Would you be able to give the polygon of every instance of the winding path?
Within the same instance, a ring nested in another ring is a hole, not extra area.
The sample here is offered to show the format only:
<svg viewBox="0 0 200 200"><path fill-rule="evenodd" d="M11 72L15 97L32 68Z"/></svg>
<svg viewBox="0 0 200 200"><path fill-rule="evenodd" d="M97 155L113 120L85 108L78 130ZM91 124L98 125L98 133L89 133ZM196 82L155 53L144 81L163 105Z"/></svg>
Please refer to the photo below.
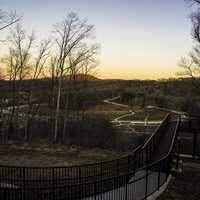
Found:
<svg viewBox="0 0 200 200"><path fill-rule="evenodd" d="M124 120L122 119L128 117L133 116L137 113L129 109L128 113L120 116L116 118L111 121L114 125L115 123L114 127L125 127L132 132L137 134L141 134L141 133L145 134L147 133L136 131L135 128L132 126L138 125L147 126L157 126L161 124L162 120L158 121L148 121L148 116L147 118L146 116L144 121L140 120ZM114 102L115 100L119 100L120 99L120 95L117 96L109 99L103 100L104 103L113 105L126 108L130 108L130 106L128 105Z"/></svg>
<svg viewBox="0 0 200 200"><path fill-rule="evenodd" d="M107 192L96 195L91 197L85 198L83 199L86 200L100 199L109 200L121 200L123 196L125 200L129 200L136 199L134 200L146 199L146 192L147 192L149 196L151 193L155 193L157 191L158 183L158 179L163 184L163 188L168 186L167 185L170 178L170 175L168 180L167 178L166 180L166 173L161 171L157 172L159 171L155 170L145 170L147 171L141 170L136 172L132 178L131 176L131 178L126 185ZM154 151L149 163L153 163L159 160L164 157L163 156L167 155L170 150L171 146L171 142L173 139L175 135L174 133L176 132L178 123L176 121L172 121L170 120L166 125L162 135L161 134L160 143L156 149L156 151ZM128 115L134 115L135 113L131 110L130 109L130 113L119 117L114 119L114 121L116 121L120 123L120 120L124 117ZM105 103L109 103L114 105L118 105L120 106L124 104L113 103L115 102L109 102L118 99L119 97L118 98L114 98L104 101ZM123 195L126 194L126 196Z"/></svg>

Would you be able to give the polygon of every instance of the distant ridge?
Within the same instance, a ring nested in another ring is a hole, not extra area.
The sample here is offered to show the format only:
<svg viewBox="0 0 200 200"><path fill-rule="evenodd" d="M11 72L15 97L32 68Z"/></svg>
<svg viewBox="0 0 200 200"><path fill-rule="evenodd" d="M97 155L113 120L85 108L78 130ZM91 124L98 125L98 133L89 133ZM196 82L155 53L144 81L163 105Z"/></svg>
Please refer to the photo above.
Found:
<svg viewBox="0 0 200 200"><path fill-rule="evenodd" d="M74 80L72 79L79 80L100 80L100 79L92 75L88 74L87 75L83 74L79 73L81 74L77 74L74 76L68 75L64 76L64 80Z"/></svg>

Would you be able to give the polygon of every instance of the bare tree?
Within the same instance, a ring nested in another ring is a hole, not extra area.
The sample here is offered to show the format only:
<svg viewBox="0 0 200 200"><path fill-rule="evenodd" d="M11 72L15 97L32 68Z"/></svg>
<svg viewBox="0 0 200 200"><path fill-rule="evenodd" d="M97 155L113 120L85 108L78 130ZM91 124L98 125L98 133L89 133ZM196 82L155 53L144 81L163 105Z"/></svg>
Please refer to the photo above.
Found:
<svg viewBox="0 0 200 200"><path fill-rule="evenodd" d="M92 62L89 60L85 60L82 64L81 69L83 76L84 83L84 87L86 87L86 84L90 77L88 76L95 76L97 75L97 71L96 69L98 65L98 61L94 60Z"/></svg>
<svg viewBox="0 0 200 200"><path fill-rule="evenodd" d="M35 117L34 116L37 112L40 106L40 104L38 104L34 105L34 99L33 95L34 91L34 81L39 79L42 74L43 69L44 70L46 62L49 57L49 48L50 40L44 40L40 43L38 51L37 50L38 54L33 60L33 63L31 63L30 70L30 78L29 83L30 85L28 90L27 91L27 110L25 128L25 141L29 141L29 129L31 120ZM40 91L38 92L41 92L40 88L38 88L36 89Z"/></svg>
<svg viewBox="0 0 200 200"><path fill-rule="evenodd" d="M91 72L92 67L91 66L89 67L90 64L98 63L96 61L96 55L98 54L99 46L96 44L95 44L88 47L87 45L83 45L83 46L74 52L70 53L69 57L70 75L71 78L74 82L76 78L76 74L83 72L85 72L85 71L87 67L87 73Z"/></svg>
<svg viewBox="0 0 200 200"><path fill-rule="evenodd" d="M9 44L9 53L3 60L7 67L7 76L10 81L12 97L10 113L10 127L14 125L16 130L17 125L22 123L18 123L19 119L22 121L19 115L20 104L26 104L26 114L23 110L23 121L25 124L25 132L24 139L29 141L29 126L32 120L37 113L38 108L34 103L37 99L35 93L35 88L34 84L36 80L46 73L46 67L48 64L48 69L51 76L51 93L50 97L51 99L50 103L55 112L52 112L55 121L54 132L54 141L58 141L58 130L60 124L64 125L62 134L65 135L65 127L68 114L69 90L64 90L64 86L63 81L67 75L71 75L74 84L76 79L76 75L84 70L86 74L90 72L96 62L96 55L99 49L98 45L92 44L94 25L89 25L86 19L80 19L75 13L71 12L62 22L55 25L54 26L55 51L53 56L49 59L50 55L49 50L50 44L50 40L44 40L38 47L34 32L29 36L19 23L11 33L7 40ZM29 79L29 81L24 82L23 79ZM23 88L24 84L25 82L27 87ZM25 96L22 101L21 96ZM65 102L63 97L67 97Z"/></svg>
<svg viewBox="0 0 200 200"><path fill-rule="evenodd" d="M179 64L182 69L182 71L178 72L178 74L179 76L190 77L195 85L196 88L199 85L194 81L198 78L200 78L200 12L198 9L197 11L191 14L192 30L191 34L194 42L194 46L187 57L182 57Z"/></svg>
<svg viewBox="0 0 200 200"><path fill-rule="evenodd" d="M91 36L93 29L93 25L89 25L87 24L87 20L83 19L83 20L78 17L75 13L71 12L65 19L65 20L58 24L54 26L54 31L57 36L56 38L56 42L58 50L58 53L57 66L59 74L58 75L58 83L56 107L55 125L54 134L54 141L57 141L58 133L58 121L60 114L60 106L61 92L63 80L64 75L68 72L70 68L68 60L69 56L73 50L77 48L81 45L83 41Z"/></svg>
<svg viewBox="0 0 200 200"><path fill-rule="evenodd" d="M9 123L10 123L10 128L13 127L17 126L18 120L18 113L21 95L20 94L22 87L22 80L26 77L30 70L29 59L30 61L31 49L34 41L35 39L34 34L33 32L30 36L26 34L25 30L18 24L8 37L8 41L10 44L9 53L7 57L2 60L7 64L7 69L8 75L12 89L12 105Z"/></svg>
<svg viewBox="0 0 200 200"><path fill-rule="evenodd" d="M9 41L11 45L10 50L10 55L12 55L12 62L14 62L14 64L16 72L17 73L15 78L19 80L21 80L26 77L30 69L30 67L28 64L31 54L31 49L35 40L35 35L33 31L31 34L32 35L27 35L25 30L24 30L20 24L19 24L15 27L14 31L11 31L11 35L8 37L8 41Z"/></svg>
<svg viewBox="0 0 200 200"><path fill-rule="evenodd" d="M9 13L4 11L1 8L0 10L0 31L20 21L22 17L17 15L16 11L12 12Z"/></svg>
<svg viewBox="0 0 200 200"><path fill-rule="evenodd" d="M53 56L51 56L49 66L47 69L47 74L46 76L49 80L50 78L50 85L49 100L49 104L50 108L52 108L53 110L55 103L55 97L56 91L56 87L58 76L58 70L56 66L57 64L57 57ZM53 113L52 113L53 115L55 114Z"/></svg>
<svg viewBox="0 0 200 200"><path fill-rule="evenodd" d="M17 15L16 11L12 12L9 13L4 11L1 8L0 10L0 31L5 29L16 23L20 21L22 17ZM5 77L5 73L4 75L3 70L1 70L0 73L0 79L4 79ZM0 40L0 41L4 41L5 40ZM0 67L1 69L1 65Z"/></svg>
<svg viewBox="0 0 200 200"><path fill-rule="evenodd" d="M76 90L75 85L77 75L81 72L83 67L85 67L87 61L88 66L89 64L90 63L94 63L96 60L96 56L98 52L99 47L97 44L89 45L83 44L78 48L76 48L72 50L68 57L69 63L69 75L70 79L69 81L70 87L69 85L68 90L70 90L71 95L74 95ZM65 100L65 105L64 110L65 108L65 113L63 117L63 124L62 135L63 141L65 136L66 128L67 117L69 102L69 98L73 98L72 96L70 97L69 94L67 94ZM77 112L78 108L76 108L76 110ZM78 112L75 113L78 115ZM82 75L84 74L79 74ZM75 101L74 104L76 103Z"/></svg>
<svg viewBox="0 0 200 200"><path fill-rule="evenodd" d="M200 4L200 0L184 0L188 3L192 3L192 5L195 4Z"/></svg>

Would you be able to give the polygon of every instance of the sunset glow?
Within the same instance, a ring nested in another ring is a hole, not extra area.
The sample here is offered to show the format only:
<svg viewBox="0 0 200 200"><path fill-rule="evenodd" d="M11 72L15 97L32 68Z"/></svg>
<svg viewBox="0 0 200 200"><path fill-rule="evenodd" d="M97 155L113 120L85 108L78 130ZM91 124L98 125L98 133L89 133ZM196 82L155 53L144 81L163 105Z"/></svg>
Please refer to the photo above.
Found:
<svg viewBox="0 0 200 200"><path fill-rule="evenodd" d="M98 76L101 78L139 79L154 79L174 77L179 68L178 62L182 56L188 53L192 45L192 41L190 35L191 27L189 17L191 9L183 0L170 1L154 0L126 0L122 1L118 0L56 0L47 0L43 1L39 0L8 0L0 3L3 10L16 10L19 14L23 14L23 19L22 23L28 31L34 30L39 37L44 38L52 35L52 25L63 19L70 11L74 11L81 17L86 17L89 23L95 25L96 41L101 45L101 51L99 57L99 69ZM5 38L8 33L7 29L1 34L1 38Z"/></svg>

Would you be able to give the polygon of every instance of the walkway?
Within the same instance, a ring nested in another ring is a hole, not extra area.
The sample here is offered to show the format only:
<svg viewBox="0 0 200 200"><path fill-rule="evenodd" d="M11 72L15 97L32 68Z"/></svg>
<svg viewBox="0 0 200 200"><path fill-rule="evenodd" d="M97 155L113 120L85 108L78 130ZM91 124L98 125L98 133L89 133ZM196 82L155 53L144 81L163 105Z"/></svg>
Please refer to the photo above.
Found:
<svg viewBox="0 0 200 200"><path fill-rule="evenodd" d="M177 121L172 121L167 124L167 126L163 132L163 134L160 140L160 142L158 146L157 147L156 152L154 152L152 157L150 161L150 163L152 163L159 160L163 157L169 152L172 141L176 128Z"/></svg>
<svg viewBox="0 0 200 200"><path fill-rule="evenodd" d="M159 145L157 147L155 152L153 152L153 156L151 158L150 163L152 163L159 160L165 156L169 152L173 137L176 130L177 120L174 121L170 120L164 130L162 131L162 135L160 139ZM135 124L134 123L133 121L120 121L120 119L121 119L128 115L134 115L135 113L131 110L129 110L130 113L119 117L113 120L112 122L118 122L120 125L124 123L122 122L130 122L125 125L127 126L131 124L131 123ZM106 103L118 106L128 107L128 105L121 104L113 102L114 101L120 99L120 96L118 96L113 98L105 100L104 99L104 103ZM176 111L174 110L170 110L154 106L146 106L146 108L160 109L171 112L171 113L176 114L184 114L186 113ZM152 122L148 122L148 124L150 123ZM142 123L144 123L143 121Z"/></svg>
<svg viewBox="0 0 200 200"><path fill-rule="evenodd" d="M127 184L125 181L125 185L107 192L99 194L95 196L88 197L83 199L86 200L119 200L123 199L130 200L138 200L145 199L145 195L149 196L151 194L157 191L158 183L158 178L161 185L163 184L163 187L167 187L168 181L167 182L168 179L165 172L159 172L154 170L152 171L148 170L148 172L145 170L139 170L141 171L137 171L129 180ZM156 149L150 161L150 163L152 163L159 160L165 156L166 155L167 155L170 149L176 129L177 125L177 121L169 121L163 131L163 135L161 137L160 142ZM146 189L146 187L146 176L148 176L148 184Z"/></svg>
<svg viewBox="0 0 200 200"><path fill-rule="evenodd" d="M120 99L120 95L117 96L109 99L103 100L104 103L117 106L127 108L125 109L129 109L128 112L128 113L122 115L112 120L111 123L113 123L114 127L119 127L117 128L123 127L127 128L131 133L138 134L147 134L139 131L136 131L134 127L135 125L148 126L158 126L160 125L162 121L160 120L154 120L148 121L147 118L144 120L125 120L126 117L130 116L134 117L133 116L137 113L131 110L129 105L124 104L120 103L116 103L115 101Z"/></svg>

